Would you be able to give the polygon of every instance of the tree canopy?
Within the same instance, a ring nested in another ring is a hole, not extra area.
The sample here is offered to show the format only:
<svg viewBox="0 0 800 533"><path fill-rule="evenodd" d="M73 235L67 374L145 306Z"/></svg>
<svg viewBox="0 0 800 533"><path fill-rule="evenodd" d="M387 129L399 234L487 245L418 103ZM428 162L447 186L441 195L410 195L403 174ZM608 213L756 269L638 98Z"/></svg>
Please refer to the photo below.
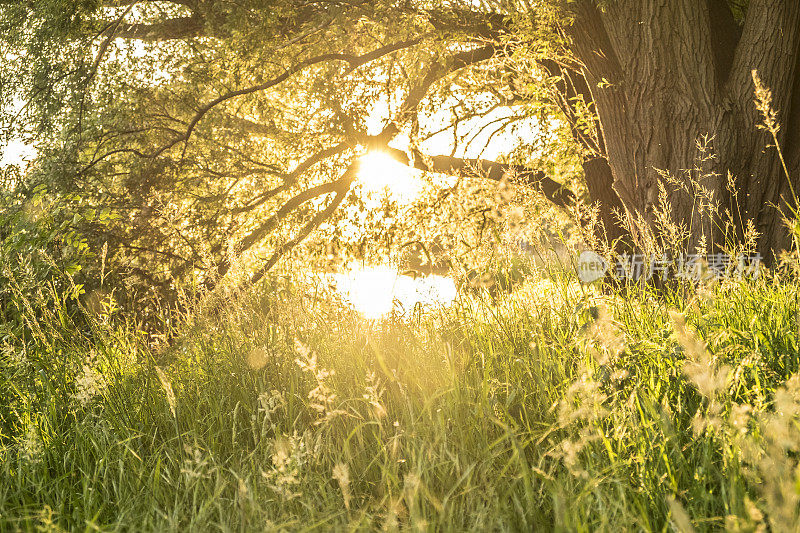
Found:
<svg viewBox="0 0 800 533"><path fill-rule="evenodd" d="M651 240L670 227L688 247L706 247L759 234L764 252L786 245L787 232L774 208L785 207L800 164L800 5L790 0L707 0L702 2L498 0L494 1L134 0L39 1L0 2L3 53L2 94L5 139L23 137L36 146L38 156L25 173L6 171L7 189L25 200L43 192L74 214L70 226L112 265L151 287L170 290L179 279L212 288L244 256L248 278L257 280L292 252L302 249L307 258L356 257L434 242L461 257L478 248L497 223L516 225L524 215L505 190L513 185L525 199L525 214L541 223L545 202L564 214L586 238L612 243ZM379 208L366 209L358 178L364 154L379 152L420 172L431 187L407 210L384 198ZM774 94L774 141L756 126L763 120L753 102L753 69ZM518 127L517 143L490 160L481 153L490 139ZM673 206L666 220L658 214L665 202ZM785 149L783 164L769 142ZM449 223L472 231L454 231Z"/></svg>

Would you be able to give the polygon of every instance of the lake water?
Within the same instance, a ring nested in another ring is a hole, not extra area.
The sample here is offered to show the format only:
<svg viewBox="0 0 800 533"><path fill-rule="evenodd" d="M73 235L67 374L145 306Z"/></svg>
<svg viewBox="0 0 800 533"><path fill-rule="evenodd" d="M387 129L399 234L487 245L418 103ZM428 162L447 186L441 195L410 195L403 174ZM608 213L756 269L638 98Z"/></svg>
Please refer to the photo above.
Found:
<svg viewBox="0 0 800 533"><path fill-rule="evenodd" d="M395 268L387 266L374 266L354 269L345 274L338 274L334 276L337 289L343 297L347 301L366 318L377 319L394 312L401 315L409 315L417 305L427 307L449 304L457 297L457 289L453 279L434 275L416 278L400 275Z"/></svg>

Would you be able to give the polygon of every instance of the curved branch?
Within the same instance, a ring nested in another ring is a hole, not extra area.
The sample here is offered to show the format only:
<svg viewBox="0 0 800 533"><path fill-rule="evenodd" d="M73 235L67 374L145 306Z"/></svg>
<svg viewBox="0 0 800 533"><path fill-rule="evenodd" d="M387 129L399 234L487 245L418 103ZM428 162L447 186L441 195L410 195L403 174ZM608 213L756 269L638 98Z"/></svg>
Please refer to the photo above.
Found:
<svg viewBox="0 0 800 533"><path fill-rule="evenodd" d="M330 193L334 191L338 181L321 185L301 192L289 200L272 216L261 225L235 245L234 252L240 254L248 249L274 229L280 221L303 204L311 200ZM349 145L342 143L338 145L316 153L301 163L289 174L285 176L284 183L265 192L253 199L249 205L233 211L233 214L239 214L252 210L278 194L287 190L295 183L297 178L304 173L312 166L325 159L343 152ZM217 275L221 277L228 273L231 265L229 257L223 257L217 268ZM186 261L173 270L171 274L173 278L180 278L192 265L191 261ZM219 254L223 248L222 243L218 243L211 250L212 254Z"/></svg>
<svg viewBox="0 0 800 533"><path fill-rule="evenodd" d="M395 120L386 125L381 133L377 136L381 142L388 142L398 134L400 130L398 125L415 116L421 103L434 83L446 76L463 68L488 60L498 54L499 48L495 45L488 45L483 47L461 52L448 57L443 63L434 62L422 81L410 90L404 101L400 106Z"/></svg>
<svg viewBox="0 0 800 533"><path fill-rule="evenodd" d="M341 190L345 183L349 184L352 180L354 175L352 170L348 170L343 177L336 181L323 184L301 192L290 199L276 212L246 236L241 239L234 247L233 254L238 255L249 249L268 235L283 220L296 209L309 201ZM223 257L217 269L217 274L221 277L227 274L231 266L231 261L229 257Z"/></svg>
<svg viewBox="0 0 800 533"><path fill-rule="evenodd" d="M281 258L308 237L312 231L332 216L344 200L350 189L352 182L352 178L343 178L339 189L334 198L326 208L315 215L298 233L294 238L284 244L276 250L264 266L261 267L251 278L250 283L255 284L270 270L274 267ZM355 176L355 170L352 168L348 170L345 176L351 175Z"/></svg>
<svg viewBox="0 0 800 533"><path fill-rule="evenodd" d="M346 143L341 143L333 147L330 147L314 154L302 162L290 173L284 176L284 183L257 196L253 199L245 206L233 210L233 214L240 214L244 212L250 211L262 204L270 198L281 192L286 190L295 183L299 177L315 165L324 160L342 153L350 146Z"/></svg>
<svg viewBox="0 0 800 533"><path fill-rule="evenodd" d="M205 115L215 107L231 99L270 89L282 83L298 73L312 66L332 61L344 61L350 65L351 70L362 66L383 56L414 45L420 42L422 38L417 38L382 47L372 52L358 56L353 54L337 53L322 54L302 61L287 69L281 74L261 84L229 92L216 98L199 109L190 121L184 134L177 137L148 157L154 158L178 144L189 140L196 126Z"/></svg>
<svg viewBox="0 0 800 533"><path fill-rule="evenodd" d="M92 80L96 74L100 64L102 61L109 47L111 42L114 38L117 31L123 23L124 17L132 10L135 4L131 3L115 21L108 24L101 34L106 36L99 48L98 52L87 77L87 80Z"/></svg>
<svg viewBox="0 0 800 533"><path fill-rule="evenodd" d="M445 155L427 156L416 153L413 158L401 150L386 146L381 146L380 150L399 162L423 171L500 181L510 175L525 184L539 188L548 200L560 207L565 208L575 205L576 197L574 193L561 184L546 176L544 172L520 165L507 164L480 159L459 158Z"/></svg>
<svg viewBox="0 0 800 533"><path fill-rule="evenodd" d="M260 226L239 242L235 249L237 254L249 249L275 228L280 221L305 202L333 192L337 193L336 197L325 210L319 212L299 233L296 237L279 248L267 262L251 279L251 283L257 282L289 251L306 238L317 226L332 216L344 199L356 174L357 166L352 164L339 180L304 191L290 200ZM497 46L492 45L458 53L448 57L444 63L434 63L423 81L411 90L400 108L400 119L411 114L415 114L419 105L434 83L448 74L473 64L488 60L496 55L498 51ZM295 178L319 161L342 152L349 146L346 142L337 146L316 154L298 166L292 174ZM397 45L390 45L372 53L359 57L357 61L358 65L350 64L353 68L399 49ZM399 133L395 122L386 127L378 137L389 141ZM549 190L554 198L560 197L562 193L555 191L545 179L536 178L543 190ZM224 276L230 269L230 261L225 259L218 270L220 276ZM502 179L492 170L489 174L490 179ZM406 46L411 46L420 40L407 41ZM452 158L451 167L456 164L456 158Z"/></svg>

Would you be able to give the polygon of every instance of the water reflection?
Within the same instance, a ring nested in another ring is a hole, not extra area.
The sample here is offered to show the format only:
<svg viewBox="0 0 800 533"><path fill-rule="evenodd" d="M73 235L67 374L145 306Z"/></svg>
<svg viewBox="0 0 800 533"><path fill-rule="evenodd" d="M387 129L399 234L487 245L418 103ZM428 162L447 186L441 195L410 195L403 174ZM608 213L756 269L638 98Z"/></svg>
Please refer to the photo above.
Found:
<svg viewBox="0 0 800 533"><path fill-rule="evenodd" d="M418 304L424 307L450 304L456 297L457 290L453 279L435 275L415 279L411 277L398 274L397 269L387 266L368 267L351 269L348 273L334 276L337 289L348 302L366 318L373 319L384 317L393 311L402 315L409 315Z"/></svg>

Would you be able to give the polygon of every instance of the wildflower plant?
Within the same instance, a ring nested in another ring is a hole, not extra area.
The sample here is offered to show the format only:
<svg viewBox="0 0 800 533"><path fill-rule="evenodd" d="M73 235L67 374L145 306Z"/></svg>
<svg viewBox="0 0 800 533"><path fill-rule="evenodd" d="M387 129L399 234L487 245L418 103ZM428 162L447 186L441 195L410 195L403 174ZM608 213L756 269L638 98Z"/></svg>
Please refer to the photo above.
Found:
<svg viewBox="0 0 800 533"><path fill-rule="evenodd" d="M108 385L105 375L99 367L96 353L90 353L75 379L75 389L74 398L81 406L85 407L96 397L103 394Z"/></svg>

